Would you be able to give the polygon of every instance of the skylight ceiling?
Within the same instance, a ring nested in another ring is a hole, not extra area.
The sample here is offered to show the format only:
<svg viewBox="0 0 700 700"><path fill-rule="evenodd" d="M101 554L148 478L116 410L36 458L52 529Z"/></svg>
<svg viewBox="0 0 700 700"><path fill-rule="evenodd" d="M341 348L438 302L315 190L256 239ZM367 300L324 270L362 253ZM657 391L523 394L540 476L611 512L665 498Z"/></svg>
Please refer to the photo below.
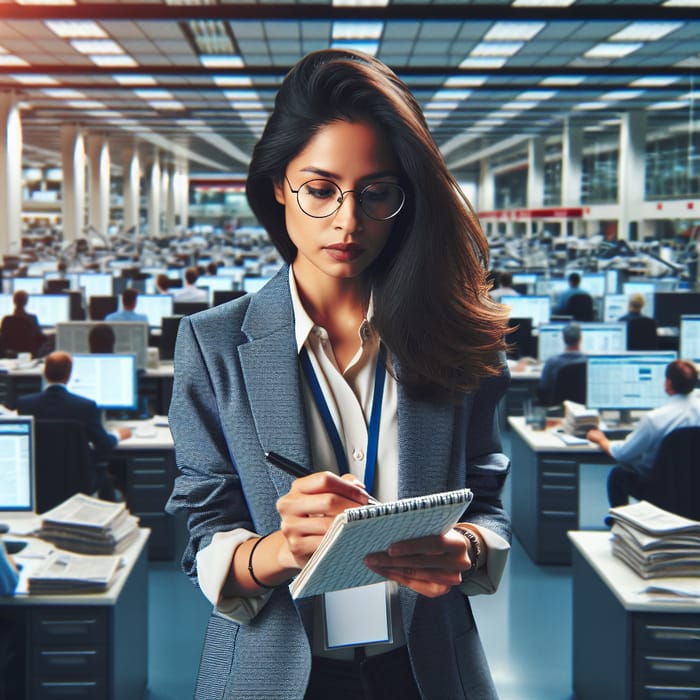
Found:
<svg viewBox="0 0 700 700"><path fill-rule="evenodd" d="M700 67L700 9L698 0L669 0L665 2L613 3L516 0L510 4L385 2L376 0L273 4L220 4L212 0L92 3L86 2L47 5L36 0L0 3L0 89L17 91L21 98L25 152L35 166L60 164L60 126L75 123L109 138L112 162L121 165L123 149L140 148L146 161L157 151L164 162L186 159L192 172L217 172L244 175L252 149L270 112L277 88L286 71L306 52L331 46L357 48L388 62L415 91L437 142L456 171L474 167L479 153L535 137L559 137L565 124L598 130L632 109L647 113L649 131L690 129L696 116Z"/></svg>

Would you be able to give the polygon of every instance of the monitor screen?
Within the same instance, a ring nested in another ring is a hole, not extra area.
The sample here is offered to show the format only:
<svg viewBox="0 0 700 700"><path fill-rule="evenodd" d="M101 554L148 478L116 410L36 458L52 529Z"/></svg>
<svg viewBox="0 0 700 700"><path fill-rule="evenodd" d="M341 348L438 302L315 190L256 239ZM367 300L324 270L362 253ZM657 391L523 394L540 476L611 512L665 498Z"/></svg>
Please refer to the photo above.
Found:
<svg viewBox="0 0 700 700"><path fill-rule="evenodd" d="M204 287L208 288L209 302L211 304L213 300L213 291L229 291L234 289L234 279L228 276L208 275L203 275L197 278L196 285L198 287Z"/></svg>
<svg viewBox="0 0 700 700"><path fill-rule="evenodd" d="M153 328L161 328L161 319L165 316L171 316L173 313L173 294L140 294L137 299L135 312L147 315L149 320L149 326Z"/></svg>
<svg viewBox="0 0 700 700"><path fill-rule="evenodd" d="M654 317L654 307L655 285L651 282L627 282L623 284L623 293L628 299L633 294L640 294L644 297L645 303L642 312L645 316Z"/></svg>
<svg viewBox="0 0 700 700"><path fill-rule="evenodd" d="M627 327L625 323L579 323L582 332L581 351L587 354L611 353L622 352L626 351L627 335ZM565 348L561 330L567 325L559 322L558 324L546 324L539 327L538 332L538 359L543 362L552 356L563 352Z"/></svg>
<svg viewBox="0 0 700 700"><path fill-rule="evenodd" d="M138 399L135 356L131 354L74 354L73 359L73 367L67 387L69 391L94 401L100 409L137 409Z"/></svg>
<svg viewBox="0 0 700 700"><path fill-rule="evenodd" d="M696 292L657 292L654 296L654 316L659 326L666 327L679 327L681 316L700 314L700 293Z"/></svg>
<svg viewBox="0 0 700 700"><path fill-rule="evenodd" d="M111 322L107 324L113 329L115 336L114 353L135 354L137 369L145 369L147 362L148 334L148 327L145 323L137 322ZM56 349L65 351L71 354L85 354L90 352L89 341L89 333L97 324L105 322L89 321L73 321L66 323L59 323L56 327L56 337L55 341Z"/></svg>
<svg viewBox="0 0 700 700"><path fill-rule="evenodd" d="M269 277L249 276L245 276L242 281L243 290L248 293L256 292L261 288L268 282L270 278Z"/></svg>
<svg viewBox="0 0 700 700"><path fill-rule="evenodd" d="M603 298L603 320L606 322L612 322L616 321L628 312L628 300L626 294L605 294Z"/></svg>
<svg viewBox="0 0 700 700"><path fill-rule="evenodd" d="M593 355L587 358L587 407L599 409L630 410L647 410L659 407L667 401L668 397L664 390L666 366L678 357L676 352L633 352L604 355Z"/></svg>
<svg viewBox="0 0 700 700"><path fill-rule="evenodd" d="M700 365L700 315L682 315L680 321L680 337L679 341L680 357Z"/></svg>
<svg viewBox="0 0 700 700"><path fill-rule="evenodd" d="M14 308L13 299L13 295L8 293L0 293L0 321L4 316L13 314Z"/></svg>
<svg viewBox="0 0 700 700"><path fill-rule="evenodd" d="M108 296L114 294L113 277L111 273L82 273L78 275L78 286L84 290L84 296L86 300L93 296Z"/></svg>
<svg viewBox="0 0 700 700"><path fill-rule="evenodd" d="M538 276L536 273L513 273L512 278L513 284L522 284L527 285L528 293L532 294L535 293Z"/></svg>
<svg viewBox="0 0 700 700"><path fill-rule="evenodd" d="M18 277L10 278L12 292L23 290L30 294L42 294L44 291L44 276L39 277Z"/></svg>
<svg viewBox="0 0 700 700"><path fill-rule="evenodd" d="M606 293L614 294L619 291L619 270L615 269L609 269L605 271L606 285Z"/></svg>
<svg viewBox="0 0 700 700"><path fill-rule="evenodd" d="M0 511L32 512L35 506L34 437L34 419L30 416L0 416L0 485Z"/></svg>
<svg viewBox="0 0 700 700"><path fill-rule="evenodd" d="M545 278L539 277L536 282L535 289L535 294L540 295L547 295L554 299L562 292L569 288L568 280L563 278Z"/></svg>
<svg viewBox="0 0 700 700"><path fill-rule="evenodd" d="M548 296L516 296L506 295L500 298L501 303L510 307L510 316L517 318L531 318L533 323L533 328L538 326L549 322L551 313L551 298Z"/></svg>
<svg viewBox="0 0 700 700"><path fill-rule="evenodd" d="M584 290L594 297L602 297L606 292L606 278L605 273L583 273L581 279L580 288Z"/></svg>
<svg viewBox="0 0 700 700"><path fill-rule="evenodd" d="M55 327L57 323L70 320L70 296L63 294L56 295L42 294L30 294L26 309L27 313L35 314L38 318L39 324L43 327Z"/></svg>

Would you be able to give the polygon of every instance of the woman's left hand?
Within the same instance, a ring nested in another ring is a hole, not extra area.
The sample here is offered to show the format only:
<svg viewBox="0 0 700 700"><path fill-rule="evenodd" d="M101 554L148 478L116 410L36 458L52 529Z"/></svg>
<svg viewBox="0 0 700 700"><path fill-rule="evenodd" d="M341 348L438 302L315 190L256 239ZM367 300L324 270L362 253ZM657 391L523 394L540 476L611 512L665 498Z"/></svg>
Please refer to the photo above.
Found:
<svg viewBox="0 0 700 700"><path fill-rule="evenodd" d="M425 537L392 544L386 552L375 552L365 558L366 565L377 574L406 586L427 597L438 597L447 593L452 587L461 583L462 573L470 569L469 549L466 539L459 533L451 529L443 535Z"/></svg>

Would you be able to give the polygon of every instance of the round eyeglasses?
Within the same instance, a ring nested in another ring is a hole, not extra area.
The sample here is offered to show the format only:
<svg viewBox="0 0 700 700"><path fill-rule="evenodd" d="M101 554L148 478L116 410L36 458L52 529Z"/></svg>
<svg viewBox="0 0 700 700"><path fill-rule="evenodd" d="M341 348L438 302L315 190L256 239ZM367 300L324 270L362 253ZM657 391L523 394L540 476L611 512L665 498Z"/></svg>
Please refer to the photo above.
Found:
<svg viewBox="0 0 700 700"><path fill-rule="evenodd" d="M385 221L393 218L399 213L405 202L405 193L402 187L395 183L383 182L372 183L359 190L352 190L342 191L334 182L323 179L315 179L307 181L295 190L285 175L287 183L292 193L296 194L298 205L305 214L313 218L326 218L337 212L342 205L346 195L350 193L356 194L358 203L362 210L369 218L380 221Z"/></svg>

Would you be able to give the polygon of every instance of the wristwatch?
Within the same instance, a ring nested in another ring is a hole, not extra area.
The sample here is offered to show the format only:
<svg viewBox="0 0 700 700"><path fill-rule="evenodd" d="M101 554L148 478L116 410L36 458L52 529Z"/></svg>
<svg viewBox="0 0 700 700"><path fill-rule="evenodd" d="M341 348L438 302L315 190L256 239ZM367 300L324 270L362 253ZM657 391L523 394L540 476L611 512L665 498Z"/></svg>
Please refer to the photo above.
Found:
<svg viewBox="0 0 700 700"><path fill-rule="evenodd" d="M468 528L459 526L455 526L453 529L463 535L470 545L470 554L471 566L467 571L463 572L462 576L468 576L473 574L477 570L482 554L481 544L479 538Z"/></svg>

